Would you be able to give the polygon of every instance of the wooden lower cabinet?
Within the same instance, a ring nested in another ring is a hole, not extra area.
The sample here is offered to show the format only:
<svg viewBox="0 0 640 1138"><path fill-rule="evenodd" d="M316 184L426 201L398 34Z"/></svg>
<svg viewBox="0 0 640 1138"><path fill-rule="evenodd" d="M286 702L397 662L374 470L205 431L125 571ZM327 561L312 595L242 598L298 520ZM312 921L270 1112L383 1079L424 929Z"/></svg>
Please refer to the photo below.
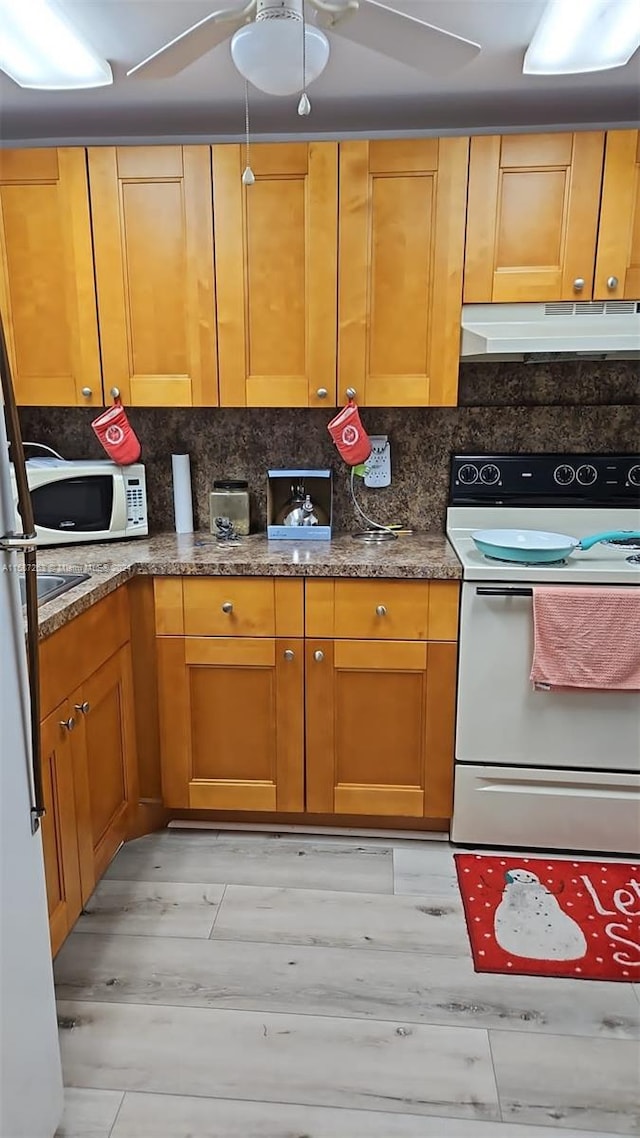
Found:
<svg viewBox="0 0 640 1138"><path fill-rule="evenodd" d="M292 812L304 810L304 750L303 641L298 639L239 637L174 636L157 638L163 798L165 806L177 808Z"/></svg>
<svg viewBox="0 0 640 1138"><path fill-rule="evenodd" d="M71 715L69 702L65 701L53 710L41 724L41 736L45 814L41 826L52 954L56 954L81 911L82 905L79 856L78 851L71 732L67 726Z"/></svg>
<svg viewBox="0 0 640 1138"><path fill-rule="evenodd" d="M130 648L126 644L101 666L71 697L72 713L77 722L72 737L77 818L77 840L79 853L83 903L87 900L120 845L126 838L131 812L137 801L137 781L133 687Z"/></svg>
<svg viewBox="0 0 640 1138"><path fill-rule="evenodd" d="M368 641L362 640L307 640L306 647L306 807L309 812L446 819L451 816L456 675L456 644L451 642Z"/></svg>

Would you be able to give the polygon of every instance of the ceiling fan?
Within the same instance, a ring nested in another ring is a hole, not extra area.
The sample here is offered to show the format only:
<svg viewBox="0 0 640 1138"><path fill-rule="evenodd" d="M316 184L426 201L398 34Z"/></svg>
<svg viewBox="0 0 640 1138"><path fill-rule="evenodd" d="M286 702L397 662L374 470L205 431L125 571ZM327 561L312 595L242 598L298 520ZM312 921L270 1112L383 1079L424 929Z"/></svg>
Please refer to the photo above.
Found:
<svg viewBox="0 0 640 1138"><path fill-rule="evenodd" d="M331 43L322 29L379 52L432 76L443 76L469 63L480 50L479 44L434 26L378 0L305 0L249 0L237 7L213 12L137 64L126 73L137 78L164 79L174 76L227 39L231 38L231 54L237 70L258 89L274 95L286 95L298 92L303 88L302 45L304 41L304 77L307 84L320 76L328 61ZM305 8L313 10L315 22L311 24L305 19Z"/></svg>

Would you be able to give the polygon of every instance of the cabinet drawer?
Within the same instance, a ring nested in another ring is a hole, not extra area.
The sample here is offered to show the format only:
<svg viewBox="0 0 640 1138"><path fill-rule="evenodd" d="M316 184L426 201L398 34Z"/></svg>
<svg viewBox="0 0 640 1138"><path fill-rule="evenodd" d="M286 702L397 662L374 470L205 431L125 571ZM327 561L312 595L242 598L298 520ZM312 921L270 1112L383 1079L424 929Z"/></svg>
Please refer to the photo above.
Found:
<svg viewBox="0 0 640 1138"><path fill-rule="evenodd" d="M384 580L331 580L306 582L306 636L326 638L404 640L456 640L457 634L459 586L452 582L396 581Z"/></svg>
<svg viewBox="0 0 640 1138"><path fill-rule="evenodd" d="M212 577L208 578L158 578L154 583L156 614L156 631L158 635L174 635L226 637L243 636L303 636L303 584L299 581L275 578Z"/></svg>

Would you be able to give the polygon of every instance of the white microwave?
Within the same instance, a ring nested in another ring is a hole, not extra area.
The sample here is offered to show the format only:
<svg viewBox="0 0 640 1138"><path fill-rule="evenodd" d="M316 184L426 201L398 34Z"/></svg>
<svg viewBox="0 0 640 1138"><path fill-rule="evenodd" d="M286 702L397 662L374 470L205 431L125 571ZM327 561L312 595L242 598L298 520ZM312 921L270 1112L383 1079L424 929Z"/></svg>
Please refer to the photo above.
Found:
<svg viewBox="0 0 640 1138"><path fill-rule="evenodd" d="M148 526L145 469L143 464L120 466L108 460L68 460L45 457L26 460L26 469L33 510L38 546L107 541L148 535ZM22 525L17 509L17 490L12 466L11 477L13 498L16 510L16 530L21 531Z"/></svg>

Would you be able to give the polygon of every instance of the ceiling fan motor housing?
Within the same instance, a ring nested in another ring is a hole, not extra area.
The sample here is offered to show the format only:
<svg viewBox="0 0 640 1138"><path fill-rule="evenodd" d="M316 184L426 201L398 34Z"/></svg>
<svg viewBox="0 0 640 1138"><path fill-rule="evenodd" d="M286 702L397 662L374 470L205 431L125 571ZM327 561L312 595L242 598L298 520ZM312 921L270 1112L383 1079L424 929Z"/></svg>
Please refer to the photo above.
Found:
<svg viewBox="0 0 640 1138"><path fill-rule="evenodd" d="M257 0L257 6L255 18L256 22L273 19L285 19L289 20L302 21L303 17L303 0Z"/></svg>

